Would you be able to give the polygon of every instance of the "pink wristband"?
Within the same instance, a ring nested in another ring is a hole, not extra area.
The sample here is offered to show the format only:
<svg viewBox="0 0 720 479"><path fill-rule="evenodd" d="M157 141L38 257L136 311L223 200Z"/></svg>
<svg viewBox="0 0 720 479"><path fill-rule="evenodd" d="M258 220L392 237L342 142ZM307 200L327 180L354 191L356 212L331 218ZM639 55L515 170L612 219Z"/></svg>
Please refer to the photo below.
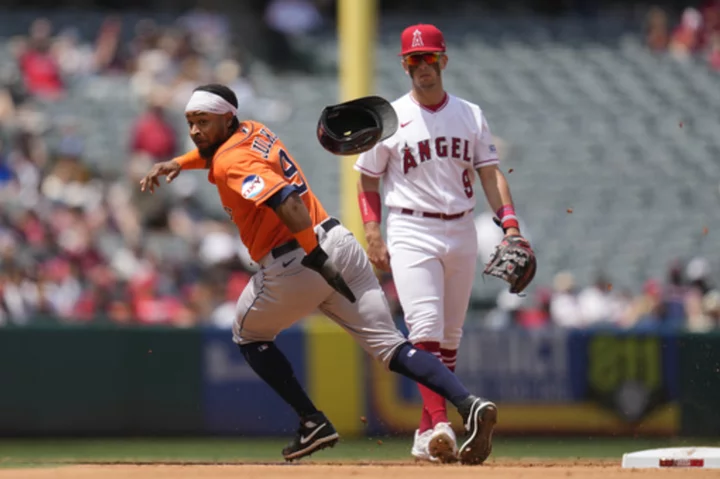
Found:
<svg viewBox="0 0 720 479"><path fill-rule="evenodd" d="M504 205L496 211L496 214L501 223L502 230L506 230L509 228L515 228L519 229L519 223L516 216L514 208L512 205Z"/></svg>

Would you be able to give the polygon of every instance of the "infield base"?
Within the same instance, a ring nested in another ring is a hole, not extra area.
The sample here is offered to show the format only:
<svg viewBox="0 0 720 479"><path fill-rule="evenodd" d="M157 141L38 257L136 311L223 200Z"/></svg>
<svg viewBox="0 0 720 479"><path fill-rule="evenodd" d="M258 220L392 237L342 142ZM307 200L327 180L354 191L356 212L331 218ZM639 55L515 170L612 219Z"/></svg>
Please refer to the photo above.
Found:
<svg viewBox="0 0 720 479"><path fill-rule="evenodd" d="M622 460L622 468L698 468L713 469L720 468L720 448L712 447L678 447L674 448L665 448L653 449L624 454Z"/></svg>

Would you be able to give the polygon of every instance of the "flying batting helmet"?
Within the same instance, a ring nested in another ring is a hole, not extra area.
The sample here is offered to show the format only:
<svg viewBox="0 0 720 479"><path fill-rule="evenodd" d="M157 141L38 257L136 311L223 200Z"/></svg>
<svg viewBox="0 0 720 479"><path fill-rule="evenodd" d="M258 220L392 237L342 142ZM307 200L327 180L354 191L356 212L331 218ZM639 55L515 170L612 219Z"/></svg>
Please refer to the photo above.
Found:
<svg viewBox="0 0 720 479"><path fill-rule="evenodd" d="M390 103L382 97L376 96L368 96L325 107L322 112L317 125L317 137L321 145L328 151L334 154L346 156L359 154L370 149L377 143L386 139L394 134L398 127L398 120L396 112Z"/></svg>

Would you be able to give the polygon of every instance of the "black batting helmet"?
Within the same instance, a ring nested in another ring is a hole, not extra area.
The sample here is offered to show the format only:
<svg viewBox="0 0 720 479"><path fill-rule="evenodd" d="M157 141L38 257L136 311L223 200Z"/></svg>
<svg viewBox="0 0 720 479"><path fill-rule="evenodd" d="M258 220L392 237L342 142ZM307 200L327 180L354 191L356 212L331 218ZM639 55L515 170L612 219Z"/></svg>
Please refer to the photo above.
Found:
<svg viewBox="0 0 720 479"><path fill-rule="evenodd" d="M322 111L317 128L317 136L320 143L326 150L334 154L347 156L361 153L370 149L376 144L393 135L398 127L398 119L395 111L391 104L383 98L378 96L367 96L334 105L327 106Z"/></svg>

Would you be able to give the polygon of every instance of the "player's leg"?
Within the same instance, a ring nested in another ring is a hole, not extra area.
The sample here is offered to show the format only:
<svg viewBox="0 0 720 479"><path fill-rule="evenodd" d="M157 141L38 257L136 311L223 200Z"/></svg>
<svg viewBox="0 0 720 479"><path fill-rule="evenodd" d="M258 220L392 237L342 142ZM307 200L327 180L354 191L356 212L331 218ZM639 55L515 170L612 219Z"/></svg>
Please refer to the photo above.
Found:
<svg viewBox="0 0 720 479"><path fill-rule="evenodd" d="M443 279L445 275L440 257L445 246L442 236L444 232L444 222L413 217L392 215L388 220L388 243L394 280L409 333L409 338L414 345L441 358L440 348L444 333L444 320L443 315L445 300ZM453 462L456 458L457 449L454 433L449 425L445 399L440 395L418 383L418 387L423 403L420 425L415 435L412 451L417 458L424 449L426 459Z"/></svg>
<svg viewBox="0 0 720 479"><path fill-rule="evenodd" d="M395 247L391 251L391 264L398 296L403 309L411 343L417 348L428 352L441 359L440 347L444 329L443 318L444 298L442 292L443 265L433 253L417 247ZM415 457L431 460L438 459L442 462L452 462L456 456L456 444L445 430L444 425L449 424L445 398L418 382L418 386L423 405L420 423L415 435L412 452ZM436 439L442 429L441 443Z"/></svg>
<svg viewBox="0 0 720 479"><path fill-rule="evenodd" d="M366 352L383 363L388 369L423 385L451 402L458 410L465 423L467 434L465 449L460 451L461 460L468 465L482 463L490 454L492 433L496 420L496 405L471 394L453 373L433 354L416 348L395 327L387 301L363 249L348 230L340 226L329 232L320 242L338 268L357 298L357 303L351 303L335 291L319 308L350 333Z"/></svg>
<svg viewBox="0 0 720 479"><path fill-rule="evenodd" d="M454 371L456 363L457 354L461 341L476 272L477 252L477 239L475 227L472 217L468 216L459 220L449 222L447 236L449 243L448 252L443 258L445 273L444 281L445 287L444 322L444 333L441 345L441 357L446 366Z"/></svg>
<svg viewBox="0 0 720 479"><path fill-rule="evenodd" d="M457 359L457 354L463 334L463 328L466 317L473 284L475 277L477 254L477 239L474 223L471 216L456 221L448 222L446 226L446 240L448 244L447 253L443 255L445 300L443 313L444 323L444 330L443 339L440 346L440 353L443 364L454 373ZM434 424L434 433L430 440L429 446L430 452L436 454L435 450L449 444L455 447L456 442L455 435L450 423Z"/></svg>
<svg viewBox="0 0 720 479"><path fill-rule="evenodd" d="M268 384L282 399L294 409L300 420L300 425L294 438L282 452L286 460L299 459L325 447L334 445L339 437L329 420L315 406L299 382L290 363L274 342L276 335L310 313L333 291L319 274L302 266L299 262L304 254L303 249L297 249L270 262L254 276L238 300L236 321L233 327L233 340L239 347L248 364L262 380Z"/></svg>

